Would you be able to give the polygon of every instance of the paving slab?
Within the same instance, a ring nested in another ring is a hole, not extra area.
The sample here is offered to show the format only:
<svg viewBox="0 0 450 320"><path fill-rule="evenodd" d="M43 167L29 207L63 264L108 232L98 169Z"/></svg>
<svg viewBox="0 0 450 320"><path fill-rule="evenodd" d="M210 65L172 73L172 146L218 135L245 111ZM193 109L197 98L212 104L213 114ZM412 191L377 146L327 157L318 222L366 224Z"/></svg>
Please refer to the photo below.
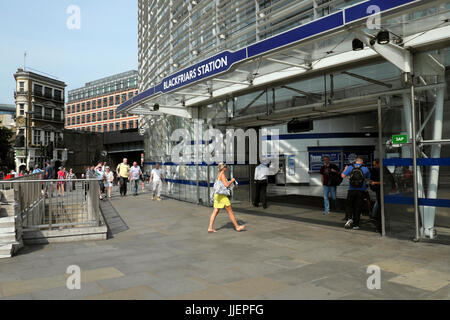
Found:
<svg viewBox="0 0 450 320"><path fill-rule="evenodd" d="M320 210L312 208L285 207L281 204L271 206L269 211L252 212L252 205L243 205L244 212L235 207L237 219L247 225L247 232L235 233L225 211L219 214L215 226L220 232L208 235L207 228L212 209L174 200L156 202L150 201L147 193L136 197L114 197L109 204L115 215L111 219L113 225L122 220L129 230L122 230L106 241L93 241L32 246L27 246L15 257L0 261L0 299L268 299L449 299L450 247L440 244L409 241L380 237L370 230L344 230L338 213L323 217ZM73 264L80 266L82 273L82 290L72 292L66 288L67 267ZM381 269L381 290L367 290L367 265L379 265ZM320 224L328 219L333 223Z"/></svg>

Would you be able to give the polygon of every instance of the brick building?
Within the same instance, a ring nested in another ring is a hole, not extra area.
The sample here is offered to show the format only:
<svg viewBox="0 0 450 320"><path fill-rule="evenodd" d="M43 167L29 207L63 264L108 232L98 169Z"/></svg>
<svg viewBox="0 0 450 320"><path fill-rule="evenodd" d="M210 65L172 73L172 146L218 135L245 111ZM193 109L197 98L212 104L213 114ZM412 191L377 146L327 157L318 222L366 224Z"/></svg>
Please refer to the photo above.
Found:
<svg viewBox="0 0 450 320"><path fill-rule="evenodd" d="M133 115L126 114L118 115L115 111L116 107L122 103L130 99L138 94L138 75L137 71L133 70L86 83L84 87L69 91L68 96L68 102L66 106L65 119L65 129L92 132L109 132L132 129L138 129L138 117Z"/></svg>

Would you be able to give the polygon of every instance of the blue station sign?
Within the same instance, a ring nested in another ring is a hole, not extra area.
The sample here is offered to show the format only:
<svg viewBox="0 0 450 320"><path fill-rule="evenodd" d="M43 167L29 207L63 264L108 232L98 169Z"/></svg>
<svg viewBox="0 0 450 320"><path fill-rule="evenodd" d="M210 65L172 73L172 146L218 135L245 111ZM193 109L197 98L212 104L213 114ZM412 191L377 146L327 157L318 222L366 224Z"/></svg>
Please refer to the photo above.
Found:
<svg viewBox="0 0 450 320"><path fill-rule="evenodd" d="M195 65L184 69L163 79L161 83L141 93L119 106L116 110L119 112L154 95L161 93L168 93L172 91L196 82L228 71L234 64L289 46L322 34L336 30L349 24L366 18L373 14L372 9L375 5L380 9L380 13L384 13L409 5L420 2L422 0L369 0L351 6L319 19L301 25L297 27L234 52L226 51L209 58Z"/></svg>

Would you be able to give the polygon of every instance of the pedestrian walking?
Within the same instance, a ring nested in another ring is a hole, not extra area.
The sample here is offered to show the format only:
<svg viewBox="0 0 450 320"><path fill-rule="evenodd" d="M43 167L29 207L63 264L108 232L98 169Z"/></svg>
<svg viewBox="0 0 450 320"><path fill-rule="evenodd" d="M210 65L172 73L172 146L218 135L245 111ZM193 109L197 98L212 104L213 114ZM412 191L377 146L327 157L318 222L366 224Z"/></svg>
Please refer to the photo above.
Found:
<svg viewBox="0 0 450 320"><path fill-rule="evenodd" d="M76 189L76 183L75 181L71 181L77 179L76 174L74 173L72 168L70 168L67 177L69 188L69 192L75 191Z"/></svg>
<svg viewBox="0 0 450 320"><path fill-rule="evenodd" d="M105 169L106 170L105 175L105 182L104 182L107 195L107 196L110 200L111 196L111 191L114 180L114 175L109 166L106 166Z"/></svg>
<svg viewBox="0 0 450 320"><path fill-rule="evenodd" d="M346 223L344 228L348 229L352 228L357 231L360 227L360 216L363 209L365 194L367 186L366 181L370 180L370 172L368 168L364 165L362 158L358 157L354 164L347 166L342 174L342 178L349 178L350 183L347 198Z"/></svg>
<svg viewBox="0 0 450 320"><path fill-rule="evenodd" d="M210 218L210 222L208 230L208 233L214 233L218 231L213 228L214 222L220 210L221 209L225 208L228 213L229 217L235 228L235 230L239 232L247 227L244 225L240 226L236 221L231 205L229 198L230 194L229 187L236 181L233 177L229 182L226 178L225 174L227 169L227 165L221 162L218 166L218 174L214 186L214 207L213 212Z"/></svg>
<svg viewBox="0 0 450 320"><path fill-rule="evenodd" d="M322 182L323 187L324 205L324 211L323 215L327 215L330 211L330 205L329 196L331 196L335 208L337 208L337 204L336 191L337 187L335 182L334 184L332 179L335 175L339 175L339 169L336 165L331 163L329 156L323 157L324 164L321 168L320 171Z"/></svg>
<svg viewBox="0 0 450 320"><path fill-rule="evenodd" d="M265 162L259 164L255 169L254 177L254 181L256 188L253 203L254 207L258 207L260 202L261 202L264 209L268 208L267 207L267 195L268 177L270 174L269 168L270 162Z"/></svg>
<svg viewBox="0 0 450 320"><path fill-rule="evenodd" d="M129 171L129 179L131 182L133 190L133 195L136 196L138 195L138 191L139 183L141 179L142 172L140 166L138 166L136 161L135 161Z"/></svg>
<svg viewBox="0 0 450 320"><path fill-rule="evenodd" d="M122 163L118 165L116 171L119 178L120 188L120 195L122 196L126 196L127 192L127 186L130 168L130 167L127 163L127 158L124 158Z"/></svg>
<svg viewBox="0 0 450 320"><path fill-rule="evenodd" d="M151 171L150 182L151 184L152 182L152 200L154 200L156 195L158 201L162 201L161 200L160 196L162 188L162 184L165 183L165 179L159 163L156 163L155 168Z"/></svg>
<svg viewBox="0 0 450 320"><path fill-rule="evenodd" d="M60 167L58 172L57 173L57 181L58 179L57 186L58 192L60 196L64 196L65 187L64 189L64 187L66 174L65 169L64 167Z"/></svg>
<svg viewBox="0 0 450 320"><path fill-rule="evenodd" d="M55 178L54 169L51 165L49 161L47 161L44 175L43 179L46 180L53 180ZM53 182L51 181L47 181L49 182L45 182L45 186L44 191L45 196L48 197L48 196L53 197L54 187Z"/></svg>

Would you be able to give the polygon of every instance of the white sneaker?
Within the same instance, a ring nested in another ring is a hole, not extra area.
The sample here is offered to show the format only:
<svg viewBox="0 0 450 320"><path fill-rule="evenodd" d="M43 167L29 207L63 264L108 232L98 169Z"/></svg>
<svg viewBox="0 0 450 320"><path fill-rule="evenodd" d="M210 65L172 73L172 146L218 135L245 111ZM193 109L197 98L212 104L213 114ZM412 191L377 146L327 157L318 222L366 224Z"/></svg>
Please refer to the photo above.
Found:
<svg viewBox="0 0 450 320"><path fill-rule="evenodd" d="M352 224L353 224L353 220L351 219L349 219L346 223L344 227L347 229L350 229Z"/></svg>

